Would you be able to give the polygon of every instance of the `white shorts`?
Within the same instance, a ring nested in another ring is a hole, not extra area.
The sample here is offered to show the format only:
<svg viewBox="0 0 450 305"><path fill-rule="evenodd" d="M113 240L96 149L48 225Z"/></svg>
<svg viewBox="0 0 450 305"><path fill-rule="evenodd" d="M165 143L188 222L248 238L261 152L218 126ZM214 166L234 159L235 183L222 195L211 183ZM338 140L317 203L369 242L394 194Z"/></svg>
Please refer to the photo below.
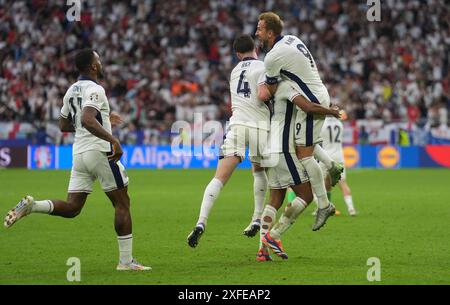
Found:
<svg viewBox="0 0 450 305"><path fill-rule="evenodd" d="M311 146L318 143L322 142L321 133L322 128L324 124L325 118L326 116L321 115L309 114L298 108L297 116L296 117L294 134L295 136L295 144L298 146ZM330 100L325 98L325 101L320 104L325 107L330 107Z"/></svg>
<svg viewBox="0 0 450 305"><path fill-rule="evenodd" d="M231 156L237 156L241 158L241 161L245 159L246 148L248 147L249 151L248 155L251 162L254 163L260 164L266 150L269 135L269 131L242 125L232 125L224 137L224 141L220 149L219 155L219 159Z"/></svg>
<svg viewBox="0 0 450 305"><path fill-rule="evenodd" d="M106 152L96 151L95 150L73 155L73 162L68 190L69 193L75 193L79 192L90 193L92 192L92 186L96 179L98 179L104 192L108 192L123 188L128 185L129 179L123 166L119 160L117 163L109 162Z"/></svg>
<svg viewBox="0 0 450 305"><path fill-rule="evenodd" d="M290 186L297 185L304 183L309 182L309 177L305 169L301 163L298 159L295 153L279 153L278 155L273 157L272 159L278 158L278 163L275 167L270 167L267 169L268 179L268 184L270 189L285 189Z"/></svg>

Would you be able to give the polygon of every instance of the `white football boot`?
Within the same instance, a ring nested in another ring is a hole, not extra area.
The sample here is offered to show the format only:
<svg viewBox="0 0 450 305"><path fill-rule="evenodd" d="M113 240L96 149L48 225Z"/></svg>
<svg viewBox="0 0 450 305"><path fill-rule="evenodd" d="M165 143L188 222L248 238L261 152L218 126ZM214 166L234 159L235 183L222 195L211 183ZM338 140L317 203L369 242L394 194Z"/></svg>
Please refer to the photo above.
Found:
<svg viewBox="0 0 450 305"><path fill-rule="evenodd" d="M145 266L139 263L134 259L128 264L125 264L119 263L117 266L116 270L121 271L147 271L152 270L152 268L148 266Z"/></svg>
<svg viewBox="0 0 450 305"><path fill-rule="evenodd" d="M8 212L4 220L4 225L7 229L8 228L10 227L20 219L30 214L34 201L33 197L27 195L12 209Z"/></svg>

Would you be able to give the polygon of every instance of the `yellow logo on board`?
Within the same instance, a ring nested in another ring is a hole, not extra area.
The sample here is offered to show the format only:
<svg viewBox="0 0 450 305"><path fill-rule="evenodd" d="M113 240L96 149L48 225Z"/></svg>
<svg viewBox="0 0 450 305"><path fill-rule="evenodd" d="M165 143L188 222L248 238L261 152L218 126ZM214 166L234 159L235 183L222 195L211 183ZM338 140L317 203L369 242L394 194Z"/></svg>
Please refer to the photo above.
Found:
<svg viewBox="0 0 450 305"><path fill-rule="evenodd" d="M345 167L350 168L351 168L357 165L359 161L360 157L359 156L359 151L352 146L347 146L343 148L344 157L344 161Z"/></svg>
<svg viewBox="0 0 450 305"><path fill-rule="evenodd" d="M398 165L400 158L400 156L399 152L397 148L392 146L386 146L379 150L378 155L378 160L381 165L386 168L392 168Z"/></svg>

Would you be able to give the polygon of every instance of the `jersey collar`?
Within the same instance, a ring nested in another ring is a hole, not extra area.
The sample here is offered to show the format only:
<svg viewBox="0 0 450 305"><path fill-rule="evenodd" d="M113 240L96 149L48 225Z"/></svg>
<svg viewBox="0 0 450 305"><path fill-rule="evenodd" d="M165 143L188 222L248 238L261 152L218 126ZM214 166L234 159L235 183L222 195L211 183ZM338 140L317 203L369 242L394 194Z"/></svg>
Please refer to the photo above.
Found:
<svg viewBox="0 0 450 305"><path fill-rule="evenodd" d="M276 37L274 43L273 47L274 46L278 43L278 42L284 38L284 36L282 35L280 35Z"/></svg>
<svg viewBox="0 0 450 305"><path fill-rule="evenodd" d="M81 75L78 80L80 81L87 80L91 81L97 84L98 84L96 81L86 76Z"/></svg>
<svg viewBox="0 0 450 305"><path fill-rule="evenodd" d="M250 57L246 57L241 60L243 61L256 60L256 58Z"/></svg>

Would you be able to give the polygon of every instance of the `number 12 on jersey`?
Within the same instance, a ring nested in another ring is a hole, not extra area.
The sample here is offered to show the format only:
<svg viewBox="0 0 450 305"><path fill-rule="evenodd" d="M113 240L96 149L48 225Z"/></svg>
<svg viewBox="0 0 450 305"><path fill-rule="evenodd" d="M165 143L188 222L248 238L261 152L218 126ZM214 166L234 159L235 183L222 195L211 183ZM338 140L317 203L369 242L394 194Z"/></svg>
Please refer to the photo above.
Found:
<svg viewBox="0 0 450 305"><path fill-rule="evenodd" d="M341 128L339 126L335 125L334 128L331 127L333 126L327 126L328 132L329 130L329 135L330 143L341 143L340 138ZM333 137L333 129L336 131L335 137Z"/></svg>

